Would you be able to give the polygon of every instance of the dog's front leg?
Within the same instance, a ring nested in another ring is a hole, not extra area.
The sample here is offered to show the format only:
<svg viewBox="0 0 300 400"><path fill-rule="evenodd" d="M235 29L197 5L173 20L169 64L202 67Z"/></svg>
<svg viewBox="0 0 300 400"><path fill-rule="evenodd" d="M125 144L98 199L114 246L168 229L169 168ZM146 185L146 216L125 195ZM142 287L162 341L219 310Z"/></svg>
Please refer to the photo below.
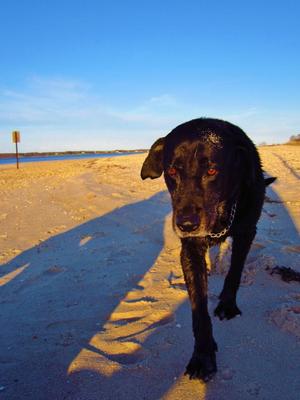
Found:
<svg viewBox="0 0 300 400"><path fill-rule="evenodd" d="M219 297L220 299L219 304L213 313L222 320L225 318L230 319L242 313L237 306L236 301L236 297L240 282L243 268L248 253L255 235L256 231L254 230L233 236L232 252L231 261L231 265L225 280L223 289Z"/></svg>
<svg viewBox="0 0 300 400"><path fill-rule="evenodd" d="M213 338L211 320L208 312L207 303L207 274L205 256L207 245L204 240L193 238L182 239L181 263L192 309L192 315L193 331L195 340L194 351L191 359L186 369L186 373L192 378L198 378L207 381L213 376L217 369L215 352L217 351L217 346Z"/></svg>

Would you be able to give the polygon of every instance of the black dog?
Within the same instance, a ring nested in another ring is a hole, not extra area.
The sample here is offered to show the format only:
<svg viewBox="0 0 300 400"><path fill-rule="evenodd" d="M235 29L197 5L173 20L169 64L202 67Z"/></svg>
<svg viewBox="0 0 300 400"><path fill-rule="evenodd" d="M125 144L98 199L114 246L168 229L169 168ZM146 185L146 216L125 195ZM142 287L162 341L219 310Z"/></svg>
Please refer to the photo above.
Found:
<svg viewBox="0 0 300 400"><path fill-rule="evenodd" d="M228 235L233 237L231 265L219 298L220 302L213 313L221 319L230 319L241 313L236 303L236 297L240 282L243 267L249 250L256 233L256 226L262 210L266 185L272 183L276 178L264 178L259 155L253 143L241 129L230 123L221 120L201 118L190 121L178 126L165 137L159 139L153 144L141 170L141 179L156 179L164 172L165 181L171 195L173 210L173 228L182 241L181 262L192 309L193 332L195 339L194 352L185 372L192 378L199 378L208 381L217 370L215 353L218 349L213 337L211 322L207 307L207 273L205 255L208 247L224 241Z"/></svg>

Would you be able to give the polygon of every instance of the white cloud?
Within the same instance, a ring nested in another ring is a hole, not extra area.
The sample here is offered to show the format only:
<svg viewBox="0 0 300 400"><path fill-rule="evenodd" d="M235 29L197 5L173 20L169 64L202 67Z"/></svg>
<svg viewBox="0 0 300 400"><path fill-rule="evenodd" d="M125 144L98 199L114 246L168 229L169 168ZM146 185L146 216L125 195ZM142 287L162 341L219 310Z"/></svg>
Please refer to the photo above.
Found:
<svg viewBox="0 0 300 400"><path fill-rule="evenodd" d="M178 104L178 103L177 99L173 96L169 94L162 94L162 95L150 98L149 101L150 104L154 104L160 106L177 106Z"/></svg>
<svg viewBox="0 0 300 400"><path fill-rule="evenodd" d="M27 84L23 90L3 89L0 93L0 152L12 151L9 136L12 130L17 129L24 133L23 151L39 150L74 149L86 148L101 149L108 149L125 146L129 148L148 147L157 134L156 132L164 132L167 125L173 126L172 112L161 111L156 109L160 99L166 103L167 98L172 98L165 95L150 99L135 107L121 109L102 102L93 92L90 86L80 82L58 79L44 79L35 77L27 82Z"/></svg>
<svg viewBox="0 0 300 400"><path fill-rule="evenodd" d="M265 141L272 142L278 142L286 140L291 134L297 133L300 125L300 118L296 112L262 110L254 106L240 108L232 110L228 104L224 108L219 107L207 106L204 97L198 104L185 102L172 94L166 93L154 95L131 107L125 105L121 108L103 102L102 97L94 93L93 87L85 82L56 78L47 79L39 77L34 77L27 81L23 89L17 89L6 88L0 91L0 152L12 151L10 132L16 129L20 130L23 138L22 143L22 151L30 151L97 149L132 148L149 147L156 138L166 134L178 124L193 118L202 116L222 118L238 125L244 130L257 142Z"/></svg>

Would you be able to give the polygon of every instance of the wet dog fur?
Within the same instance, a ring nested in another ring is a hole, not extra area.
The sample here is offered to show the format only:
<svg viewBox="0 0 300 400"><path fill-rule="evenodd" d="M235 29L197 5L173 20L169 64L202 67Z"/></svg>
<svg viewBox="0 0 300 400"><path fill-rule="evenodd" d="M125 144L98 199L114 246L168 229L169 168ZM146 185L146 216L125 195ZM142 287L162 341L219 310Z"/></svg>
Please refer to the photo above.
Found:
<svg viewBox="0 0 300 400"><path fill-rule="evenodd" d="M181 240L181 263L192 310L192 319L194 338L194 351L185 371L190 377L208 381L217 372L216 357L217 345L213 337L212 325L207 306L207 269L205 259L207 248L223 241L229 236L233 239L232 248L231 265L225 280L214 315L222 319L230 319L241 314L236 302L236 298L245 261L256 232L256 226L262 210L266 186L277 178L264 178L259 155L255 146L246 134L238 127L224 120L200 118L179 125L166 136L159 139L153 144L142 166L141 177L155 179L164 174L166 184L171 196L173 212L173 228Z"/></svg>

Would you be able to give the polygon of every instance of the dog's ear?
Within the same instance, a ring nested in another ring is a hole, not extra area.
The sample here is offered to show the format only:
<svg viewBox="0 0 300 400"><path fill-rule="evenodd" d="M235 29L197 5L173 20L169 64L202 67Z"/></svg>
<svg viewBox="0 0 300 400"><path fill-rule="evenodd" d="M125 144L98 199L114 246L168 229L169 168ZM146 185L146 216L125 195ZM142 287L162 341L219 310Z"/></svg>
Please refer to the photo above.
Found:
<svg viewBox="0 0 300 400"><path fill-rule="evenodd" d="M152 145L148 155L143 164L141 171L141 177L143 180L147 178L155 179L156 178L160 177L163 171L163 156L164 142L165 138L160 138Z"/></svg>
<svg viewBox="0 0 300 400"><path fill-rule="evenodd" d="M265 178L264 180L265 182L265 186L267 186L273 183L277 178L278 177L268 177L270 178Z"/></svg>

